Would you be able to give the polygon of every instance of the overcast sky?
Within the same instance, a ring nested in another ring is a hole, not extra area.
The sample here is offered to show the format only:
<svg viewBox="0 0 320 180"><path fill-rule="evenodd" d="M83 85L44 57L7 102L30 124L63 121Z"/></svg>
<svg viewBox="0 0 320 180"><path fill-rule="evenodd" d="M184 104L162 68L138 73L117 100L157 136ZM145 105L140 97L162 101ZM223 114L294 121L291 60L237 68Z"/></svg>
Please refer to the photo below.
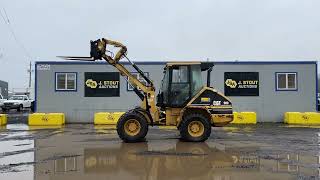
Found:
<svg viewBox="0 0 320 180"><path fill-rule="evenodd" d="M128 55L133 60L146 60L151 61L168 60L219 60L317 60L320 56L320 0L192 0L186 1L160 0L156 1L146 0L95 0L30 0L26 1L20 0L0 0L1 15L8 15L9 23L0 16L0 80L9 81L10 88L21 88L27 86L27 68L29 61L58 60L55 56L60 55L80 55L84 56L89 54L89 41L103 37L123 42L128 48ZM12 35L13 30L17 39Z"/></svg>

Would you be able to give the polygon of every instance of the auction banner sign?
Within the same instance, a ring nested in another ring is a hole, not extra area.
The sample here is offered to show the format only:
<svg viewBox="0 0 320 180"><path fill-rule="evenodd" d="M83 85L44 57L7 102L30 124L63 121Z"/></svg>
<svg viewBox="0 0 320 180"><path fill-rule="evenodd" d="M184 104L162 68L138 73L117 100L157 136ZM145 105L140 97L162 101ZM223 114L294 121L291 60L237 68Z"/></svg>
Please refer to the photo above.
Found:
<svg viewBox="0 0 320 180"><path fill-rule="evenodd" d="M85 72L85 97L119 97L120 95L120 76L119 72Z"/></svg>
<svg viewBox="0 0 320 180"><path fill-rule="evenodd" d="M225 95L228 96L259 96L259 73L257 72L225 72L224 75L224 80L225 84L224 87Z"/></svg>

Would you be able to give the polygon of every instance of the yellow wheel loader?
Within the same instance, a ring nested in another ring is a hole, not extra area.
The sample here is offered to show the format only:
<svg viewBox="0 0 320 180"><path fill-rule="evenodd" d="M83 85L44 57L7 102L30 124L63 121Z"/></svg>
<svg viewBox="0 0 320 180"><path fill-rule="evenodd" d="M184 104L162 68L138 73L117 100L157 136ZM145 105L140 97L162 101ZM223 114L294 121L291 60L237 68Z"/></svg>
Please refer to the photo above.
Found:
<svg viewBox="0 0 320 180"><path fill-rule="evenodd" d="M72 60L85 60L90 61L101 60L105 60L119 71L132 86L135 92L142 101L140 106L130 110L121 116L117 124L117 132L120 138L126 142L137 142L144 141L148 131L148 126L176 126L180 132L181 138L184 141L199 142L207 140L211 133L211 126L223 126L229 124L233 119L232 105L231 100L210 86L210 73L214 64L210 62L169 62L165 65L163 78L159 93L156 98L155 88L153 82L126 56L127 48L122 44L118 42L102 38L95 41L91 41L91 46L90 57L81 57L59 56L65 59ZM121 58L126 58L134 68L147 83L142 82L133 75L124 65L118 62ZM107 50L107 44L121 49L113 56L112 52ZM207 72L207 85L202 84L202 76L203 72Z"/></svg>

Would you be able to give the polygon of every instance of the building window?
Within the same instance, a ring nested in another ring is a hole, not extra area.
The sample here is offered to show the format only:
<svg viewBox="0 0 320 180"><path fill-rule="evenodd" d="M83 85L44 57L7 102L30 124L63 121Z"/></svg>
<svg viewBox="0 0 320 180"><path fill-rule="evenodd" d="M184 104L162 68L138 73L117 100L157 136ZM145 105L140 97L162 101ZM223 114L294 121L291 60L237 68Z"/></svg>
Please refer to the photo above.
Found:
<svg viewBox="0 0 320 180"><path fill-rule="evenodd" d="M276 90L279 91L296 91L297 89L297 73L287 72L289 73L285 72L287 73L276 73Z"/></svg>
<svg viewBox="0 0 320 180"><path fill-rule="evenodd" d="M58 91L75 91L77 90L76 85L77 87L77 74L75 73L56 73L55 90Z"/></svg>
<svg viewBox="0 0 320 180"><path fill-rule="evenodd" d="M136 72L135 72L130 73L134 76L141 82L145 85L147 85L147 82L146 81L140 74ZM129 82L129 78L128 77L127 87L127 91L133 91L134 88L133 87ZM149 77L149 73L148 72L144 72L144 75L147 77ZM137 89L140 90L140 88Z"/></svg>

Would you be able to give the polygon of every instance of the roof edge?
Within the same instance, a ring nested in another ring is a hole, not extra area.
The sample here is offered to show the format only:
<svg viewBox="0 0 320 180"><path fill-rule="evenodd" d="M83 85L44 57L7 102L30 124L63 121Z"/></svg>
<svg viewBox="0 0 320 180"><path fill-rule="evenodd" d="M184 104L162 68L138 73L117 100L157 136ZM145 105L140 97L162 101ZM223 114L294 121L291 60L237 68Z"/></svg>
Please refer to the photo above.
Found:
<svg viewBox="0 0 320 180"><path fill-rule="evenodd" d="M243 64L317 64L317 61L278 61L274 60L272 61L199 61L202 62L212 62L215 64L236 64L240 65ZM66 65L83 64L104 64L108 65L109 64L105 61L96 61L92 62L78 61L37 61L34 63L39 64L47 64L58 65L62 64ZM163 65L167 63L168 62L174 62L172 61L134 61L135 64L146 65ZM119 62L122 64L131 64L128 62ZM184 62L186 61L182 61L180 62ZM176 62L178 61L173 61Z"/></svg>

